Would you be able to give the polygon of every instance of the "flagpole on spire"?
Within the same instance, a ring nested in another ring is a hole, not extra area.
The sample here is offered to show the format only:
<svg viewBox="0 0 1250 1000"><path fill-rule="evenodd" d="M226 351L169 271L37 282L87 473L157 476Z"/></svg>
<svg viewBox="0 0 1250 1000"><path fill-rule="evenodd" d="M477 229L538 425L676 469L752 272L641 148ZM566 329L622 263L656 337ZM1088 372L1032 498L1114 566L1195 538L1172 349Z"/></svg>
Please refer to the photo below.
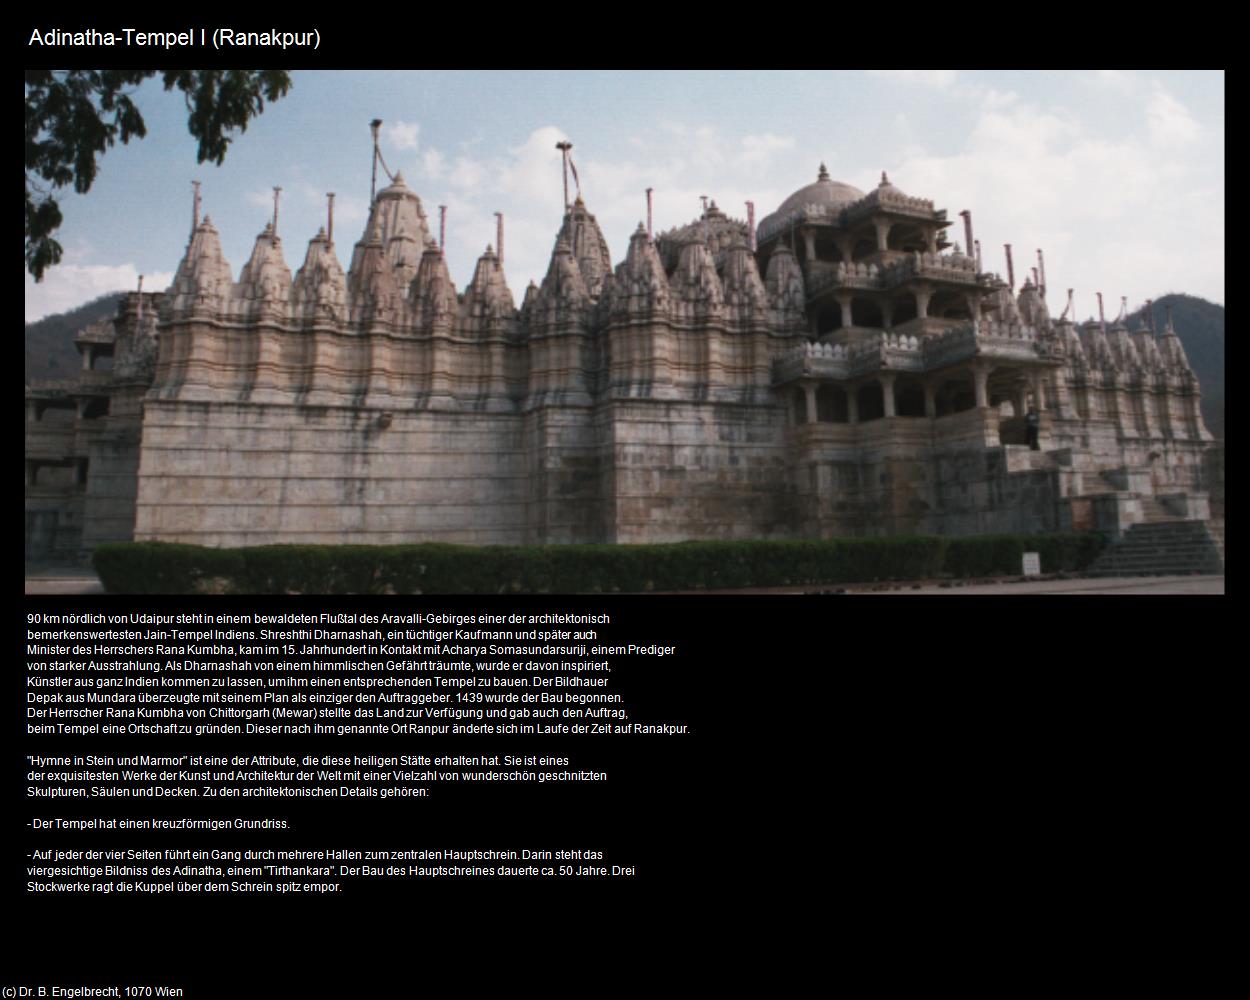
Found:
<svg viewBox="0 0 1250 1000"><path fill-rule="evenodd" d="M371 191L370 203L372 206L376 193L376 179L377 165L379 154L379 130L383 120L374 118L370 124L372 140Z"/></svg>
<svg viewBox="0 0 1250 1000"><path fill-rule="evenodd" d="M569 152L572 147L572 143L563 140L555 144L555 148L561 151L562 155L563 186L564 194L564 204L566 211L569 209L568 184L568 176Z"/></svg>
<svg viewBox="0 0 1250 1000"><path fill-rule="evenodd" d="M193 222L192 233L193 235L199 224L201 203L201 195L200 191L201 183L199 180L193 180L192 183L194 189L193 204Z"/></svg>

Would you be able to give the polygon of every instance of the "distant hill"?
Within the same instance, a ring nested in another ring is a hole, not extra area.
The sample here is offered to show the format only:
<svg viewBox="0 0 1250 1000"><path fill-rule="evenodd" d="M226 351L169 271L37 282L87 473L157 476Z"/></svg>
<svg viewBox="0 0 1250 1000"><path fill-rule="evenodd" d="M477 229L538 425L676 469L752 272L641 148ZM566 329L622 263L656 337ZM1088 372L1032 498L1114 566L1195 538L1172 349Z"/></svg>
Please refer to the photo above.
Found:
<svg viewBox="0 0 1250 1000"><path fill-rule="evenodd" d="M29 383L32 379L65 379L74 377L81 367L78 351L74 347L73 336L90 323L114 317L125 292L118 292L102 296L67 313L55 314L25 325L25 382Z"/></svg>
<svg viewBox="0 0 1250 1000"><path fill-rule="evenodd" d="M1183 294L1168 294L1154 301L1155 329L1161 333L1166 323L1166 307L1171 307L1174 328L1183 346L1191 366L1198 377L1202 393L1202 414L1208 429L1218 438L1224 438L1225 308L1200 298ZM1129 328L1134 331L1145 311L1144 307L1130 316Z"/></svg>

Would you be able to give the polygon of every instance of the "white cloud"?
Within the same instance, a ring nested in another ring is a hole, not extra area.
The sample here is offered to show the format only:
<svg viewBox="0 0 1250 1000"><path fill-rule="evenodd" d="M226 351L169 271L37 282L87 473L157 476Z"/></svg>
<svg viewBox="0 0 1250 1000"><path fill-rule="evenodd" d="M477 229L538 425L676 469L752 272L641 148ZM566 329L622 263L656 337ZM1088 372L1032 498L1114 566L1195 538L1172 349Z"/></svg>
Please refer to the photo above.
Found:
<svg viewBox="0 0 1250 1000"><path fill-rule="evenodd" d="M792 136L781 136L770 133L764 133L757 135L746 135L741 139L742 151L739 158L742 164L765 168L780 153L793 150L796 144Z"/></svg>
<svg viewBox="0 0 1250 1000"><path fill-rule="evenodd" d="M1140 82L1138 76L1133 71L1115 70L1098 70L1095 75L1097 80L1111 88L1122 93L1130 93L1136 90Z"/></svg>
<svg viewBox="0 0 1250 1000"><path fill-rule="evenodd" d="M417 150L418 143L419 124L400 121L384 126L383 150L385 155L386 145L401 150Z"/></svg>
<svg viewBox="0 0 1250 1000"><path fill-rule="evenodd" d="M1147 119L1150 137L1153 143L1160 145L1189 143L1199 136L1202 129L1183 104L1165 91L1157 84L1147 106Z"/></svg>
<svg viewBox="0 0 1250 1000"><path fill-rule="evenodd" d="M133 263L114 265L87 265L63 263L48 270L43 280L36 284L30 276L26 276L25 299L25 322L32 322L45 316L70 310L99 296L113 292L135 290L138 285L139 272ZM144 274L144 291L162 291L172 283L173 272L156 272Z"/></svg>
<svg viewBox="0 0 1250 1000"><path fill-rule="evenodd" d="M1198 157L1155 146L1167 136L1175 146L1196 138L1198 126L1179 103L1158 88L1131 132L1109 138L1090 129L1066 111L1021 103L982 108L963 148L950 155L913 154L891 171L891 180L910 194L936 198L935 207L945 207L955 223L947 237L964 242L956 214L965 207L973 211L975 235L982 243L986 268L1005 274L1003 243L1013 243L1018 285L1034 263L1036 247L1045 249L1053 305L1063 303L1058 288L1076 287L1079 304L1093 302L1093 292L1100 289L1113 302L1126 293L1133 304L1171 288L1210 288L1213 273L1223 269L1222 257L1209 252L1222 225L1223 197L1183 198L1183 193L1201 185L1204 168Z"/></svg>
<svg viewBox="0 0 1250 1000"><path fill-rule="evenodd" d="M944 89L949 87L959 78L956 70L869 70L867 75L906 84L917 84L938 89Z"/></svg>

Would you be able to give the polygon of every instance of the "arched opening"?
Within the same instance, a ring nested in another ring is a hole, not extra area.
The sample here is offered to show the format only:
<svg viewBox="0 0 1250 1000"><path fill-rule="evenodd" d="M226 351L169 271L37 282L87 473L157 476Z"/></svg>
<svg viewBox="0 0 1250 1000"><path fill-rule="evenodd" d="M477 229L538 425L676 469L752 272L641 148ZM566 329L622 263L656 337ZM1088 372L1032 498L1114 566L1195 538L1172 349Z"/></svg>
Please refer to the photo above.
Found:
<svg viewBox="0 0 1250 1000"><path fill-rule="evenodd" d="M877 248L875 238L861 237L854 242L852 250L852 260L856 262L863 260L876 252Z"/></svg>
<svg viewBox="0 0 1250 1000"><path fill-rule="evenodd" d="M928 307L928 316L946 319L962 319L971 320L972 316L965 296L957 292L941 291L933 294Z"/></svg>
<svg viewBox="0 0 1250 1000"><path fill-rule="evenodd" d="M860 387L857 393L857 403L858 419L860 423L883 418L885 414L883 389L880 382L874 380Z"/></svg>
<svg viewBox="0 0 1250 1000"><path fill-rule="evenodd" d="M817 315L816 331L818 336L841 328L841 309L835 301L820 306Z"/></svg>
<svg viewBox="0 0 1250 1000"><path fill-rule="evenodd" d="M911 381L900 381L895 388L895 406L896 414L901 417L925 417L925 398L923 386L919 382Z"/></svg>
<svg viewBox="0 0 1250 1000"><path fill-rule="evenodd" d="M905 295L892 297L891 302L893 309L893 322L895 326L916 319L918 314L914 295Z"/></svg>
<svg viewBox="0 0 1250 1000"><path fill-rule="evenodd" d="M800 388L795 387L791 391L791 407L794 425L800 425L806 423L806 393Z"/></svg>
<svg viewBox="0 0 1250 1000"><path fill-rule="evenodd" d="M923 253L928 251L928 240L924 231L913 223L896 223L890 228L887 238L887 245L890 250L905 252L919 252Z"/></svg>
<svg viewBox="0 0 1250 1000"><path fill-rule="evenodd" d="M953 377L946 380L936 390L936 416L941 417L976 408L976 395L975 384L971 375Z"/></svg>
<svg viewBox="0 0 1250 1000"><path fill-rule="evenodd" d="M858 327L880 328L884 326L884 320L882 312L878 304L874 300L856 297L852 301L852 324Z"/></svg>
<svg viewBox="0 0 1250 1000"><path fill-rule="evenodd" d="M841 253L833 239L827 236L817 236L815 243L816 257L817 261L834 263L843 261Z"/></svg>
<svg viewBox="0 0 1250 1000"><path fill-rule="evenodd" d="M821 385L817 391L817 403L818 421L828 423L847 423L849 419L849 411L847 394L842 387L834 385Z"/></svg>
<svg viewBox="0 0 1250 1000"><path fill-rule="evenodd" d="M108 415L110 406L110 402L109 397L93 397L84 404L82 414L82 418L86 420L92 420Z"/></svg>

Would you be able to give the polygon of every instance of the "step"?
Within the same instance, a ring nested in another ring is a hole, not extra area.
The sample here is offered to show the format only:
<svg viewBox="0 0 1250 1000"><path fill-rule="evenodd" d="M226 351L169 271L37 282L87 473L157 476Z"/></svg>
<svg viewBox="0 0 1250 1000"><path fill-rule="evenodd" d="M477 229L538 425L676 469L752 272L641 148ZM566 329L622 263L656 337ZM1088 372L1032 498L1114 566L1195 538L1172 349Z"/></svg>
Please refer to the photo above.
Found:
<svg viewBox="0 0 1250 1000"><path fill-rule="evenodd" d="M1119 542L1104 551L1088 570L1091 576L1143 575L1223 574L1224 570L1223 547L1204 521L1166 521L1143 522L1132 525ZM1148 512L1151 504L1158 506L1156 501L1148 499L1143 502Z"/></svg>

